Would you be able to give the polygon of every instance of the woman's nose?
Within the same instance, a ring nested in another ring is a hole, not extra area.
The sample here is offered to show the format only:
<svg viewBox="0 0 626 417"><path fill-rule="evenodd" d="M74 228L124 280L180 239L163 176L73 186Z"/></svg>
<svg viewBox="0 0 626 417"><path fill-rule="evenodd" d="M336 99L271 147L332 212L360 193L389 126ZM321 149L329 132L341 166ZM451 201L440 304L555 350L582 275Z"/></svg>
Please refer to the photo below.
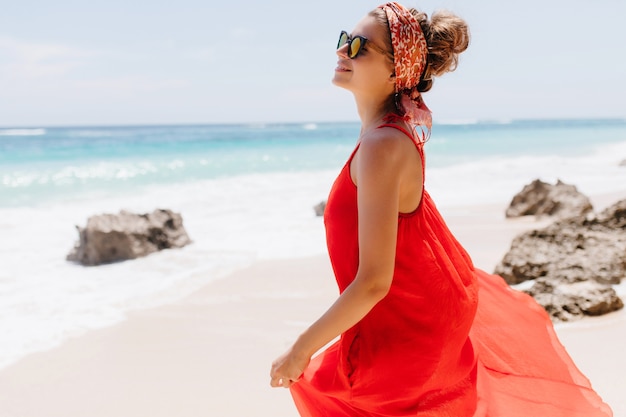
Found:
<svg viewBox="0 0 626 417"><path fill-rule="evenodd" d="M347 53L349 45L350 44L346 43L340 47L336 50L336 53L339 57L348 59L348 57Z"/></svg>

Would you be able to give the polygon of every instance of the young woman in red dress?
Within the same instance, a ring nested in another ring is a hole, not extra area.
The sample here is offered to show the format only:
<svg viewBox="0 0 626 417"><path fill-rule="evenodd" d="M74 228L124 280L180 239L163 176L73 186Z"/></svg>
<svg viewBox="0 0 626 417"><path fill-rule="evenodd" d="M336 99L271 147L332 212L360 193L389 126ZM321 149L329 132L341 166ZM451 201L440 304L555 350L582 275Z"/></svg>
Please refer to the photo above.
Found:
<svg viewBox="0 0 626 417"><path fill-rule="evenodd" d="M612 416L610 409L591 388L587 379L579 372L556 337L547 313L528 296L510 289L501 278L475 269L467 253L451 234L424 187L424 144L431 129L431 116L420 95L431 88L434 77L455 69L459 55L470 44L466 22L449 12L435 13L429 21L425 14L393 2L378 7L359 22L350 34L341 31L337 52L338 60L333 83L353 93L361 121L361 130L356 147L331 189L324 216L328 249L340 293L336 302L296 340L292 347L272 364L271 386L290 388L300 416L445 417L512 417L543 416L581 417ZM339 335L340 339L311 360L312 355Z"/></svg>

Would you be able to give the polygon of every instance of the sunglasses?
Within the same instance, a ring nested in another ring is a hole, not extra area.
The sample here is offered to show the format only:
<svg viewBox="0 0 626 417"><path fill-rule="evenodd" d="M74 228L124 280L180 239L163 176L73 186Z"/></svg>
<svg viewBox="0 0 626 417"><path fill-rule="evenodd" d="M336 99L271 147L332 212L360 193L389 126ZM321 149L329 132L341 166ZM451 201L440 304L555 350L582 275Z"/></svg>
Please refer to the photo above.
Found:
<svg viewBox="0 0 626 417"><path fill-rule="evenodd" d="M350 59L355 59L363 49L367 43L368 47L384 55L389 55L388 52L383 49L372 42L368 43L368 39L362 36L358 36L350 37L346 31L341 31L340 34L337 46L337 49L341 48L343 45L348 44L347 55Z"/></svg>

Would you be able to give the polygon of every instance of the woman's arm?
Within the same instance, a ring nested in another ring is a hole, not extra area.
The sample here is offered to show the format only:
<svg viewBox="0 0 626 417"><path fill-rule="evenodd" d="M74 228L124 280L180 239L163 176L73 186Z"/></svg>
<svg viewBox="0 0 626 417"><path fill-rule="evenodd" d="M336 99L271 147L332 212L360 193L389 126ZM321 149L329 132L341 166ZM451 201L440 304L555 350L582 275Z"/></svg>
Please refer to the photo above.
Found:
<svg viewBox="0 0 626 417"><path fill-rule="evenodd" d="M395 260L399 204L402 179L408 170L403 168L416 160L410 156L411 150L415 154L415 147L405 136L393 129L376 129L372 134L363 138L359 149L353 160L351 170L358 186L359 248L359 267L355 278L330 308L300 336L291 348L274 362L271 371L271 385L288 387L299 378L306 367L312 355L330 341L356 324L387 294L392 282Z"/></svg>

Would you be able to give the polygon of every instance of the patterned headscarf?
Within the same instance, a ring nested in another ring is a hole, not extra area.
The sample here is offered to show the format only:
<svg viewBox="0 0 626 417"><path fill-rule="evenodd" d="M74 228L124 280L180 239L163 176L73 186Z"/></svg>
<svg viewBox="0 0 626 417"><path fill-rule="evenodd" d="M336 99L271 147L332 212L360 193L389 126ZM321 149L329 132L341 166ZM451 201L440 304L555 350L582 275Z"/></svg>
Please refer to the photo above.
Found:
<svg viewBox="0 0 626 417"><path fill-rule="evenodd" d="M427 108L417 87L427 64L428 48L424 34L417 19L408 9L396 2L389 2L378 7L385 11L388 20L393 49L396 80L395 84L396 98L396 104L404 120L411 125L416 127L419 125L422 129L422 140L426 140L432 126L432 118L430 110Z"/></svg>

